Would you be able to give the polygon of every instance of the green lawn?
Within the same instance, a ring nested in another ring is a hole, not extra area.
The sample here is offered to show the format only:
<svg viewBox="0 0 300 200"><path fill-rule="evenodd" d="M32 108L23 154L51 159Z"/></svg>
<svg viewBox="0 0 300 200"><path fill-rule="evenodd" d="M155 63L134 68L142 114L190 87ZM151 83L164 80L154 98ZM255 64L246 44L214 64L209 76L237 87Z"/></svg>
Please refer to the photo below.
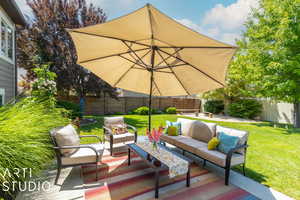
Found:
<svg viewBox="0 0 300 200"><path fill-rule="evenodd" d="M300 129L273 128L270 123L265 122L261 123L241 123L217 122L220 125L233 128L249 131L250 135L249 138L249 146L247 155L246 172L247 176L250 177L263 184L271 187L289 196L300 199ZM147 116L131 115L125 115L126 122L138 128L138 135L145 135L145 131L147 126ZM81 128L81 134L96 134L102 136L103 132L102 128L103 120L103 116L87 116L95 118L99 121L99 123L87 126ZM152 115L152 127L157 127L164 124L166 120L175 121L178 116L174 115ZM240 167L236 167L235 170L240 171ZM84 142L92 142L91 140L87 140Z"/></svg>

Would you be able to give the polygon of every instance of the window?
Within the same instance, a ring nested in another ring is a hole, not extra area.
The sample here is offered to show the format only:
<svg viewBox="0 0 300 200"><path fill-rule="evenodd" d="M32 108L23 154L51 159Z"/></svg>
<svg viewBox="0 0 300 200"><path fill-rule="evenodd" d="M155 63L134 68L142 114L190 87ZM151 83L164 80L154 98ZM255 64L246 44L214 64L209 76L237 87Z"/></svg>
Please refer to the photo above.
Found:
<svg viewBox="0 0 300 200"><path fill-rule="evenodd" d="M14 60L14 32L13 25L7 22L10 22L3 16L5 15L0 15L0 32L1 30L0 37L0 57L1 57L11 62Z"/></svg>
<svg viewBox="0 0 300 200"><path fill-rule="evenodd" d="M0 106L4 105L5 97L5 89L1 88L0 89Z"/></svg>

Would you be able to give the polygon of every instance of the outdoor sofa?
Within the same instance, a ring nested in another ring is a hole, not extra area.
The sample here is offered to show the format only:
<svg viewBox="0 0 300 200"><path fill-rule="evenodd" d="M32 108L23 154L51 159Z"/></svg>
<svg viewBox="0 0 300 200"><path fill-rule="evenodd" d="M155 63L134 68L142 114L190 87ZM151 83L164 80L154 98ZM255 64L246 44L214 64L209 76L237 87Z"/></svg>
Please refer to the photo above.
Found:
<svg viewBox="0 0 300 200"><path fill-rule="evenodd" d="M181 123L181 135L175 136L170 136L166 134L163 134L160 139L162 143L168 143L177 147L183 150L183 153L188 152L194 155L203 159L203 166L207 160L212 163L225 169L225 185L228 185L230 172L230 168L233 166L243 164L243 172L245 176L245 165L247 146L248 132L235 129L227 128L217 125L214 123L208 123L202 122L198 120L194 120L179 118L176 121ZM225 154L217 150L208 150L207 145L208 141L213 137L218 135L221 131L231 135L238 136L240 140L237 146L229 151L229 153Z"/></svg>

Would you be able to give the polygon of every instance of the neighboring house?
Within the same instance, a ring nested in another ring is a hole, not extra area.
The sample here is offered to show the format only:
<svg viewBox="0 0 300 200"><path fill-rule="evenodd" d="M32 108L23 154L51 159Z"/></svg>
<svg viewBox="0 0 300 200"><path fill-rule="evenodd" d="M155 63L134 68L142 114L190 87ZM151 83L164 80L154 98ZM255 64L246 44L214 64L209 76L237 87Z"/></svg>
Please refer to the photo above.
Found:
<svg viewBox="0 0 300 200"><path fill-rule="evenodd" d="M4 104L15 97L17 93L17 71L15 55L15 49L16 44L15 39L15 33L16 25L25 25L25 20L21 12L17 6L14 0L0 0L0 105Z"/></svg>

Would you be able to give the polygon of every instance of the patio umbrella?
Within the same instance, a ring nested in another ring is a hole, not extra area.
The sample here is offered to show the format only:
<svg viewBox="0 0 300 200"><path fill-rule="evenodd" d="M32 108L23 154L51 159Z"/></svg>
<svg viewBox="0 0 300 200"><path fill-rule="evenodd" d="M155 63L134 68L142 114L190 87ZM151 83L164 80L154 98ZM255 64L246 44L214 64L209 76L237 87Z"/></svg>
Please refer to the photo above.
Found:
<svg viewBox="0 0 300 200"><path fill-rule="evenodd" d="M82 28L68 30L74 42L76 49L78 58L77 63L86 68L107 82L112 86L141 93L149 94L149 108L151 111L151 102L152 96L172 96L197 94L224 86L227 67L231 59L235 52L236 47L217 41L192 30L169 17L158 10L148 3L146 6L129 14L107 22ZM151 127L151 112L149 112L149 130Z"/></svg>

